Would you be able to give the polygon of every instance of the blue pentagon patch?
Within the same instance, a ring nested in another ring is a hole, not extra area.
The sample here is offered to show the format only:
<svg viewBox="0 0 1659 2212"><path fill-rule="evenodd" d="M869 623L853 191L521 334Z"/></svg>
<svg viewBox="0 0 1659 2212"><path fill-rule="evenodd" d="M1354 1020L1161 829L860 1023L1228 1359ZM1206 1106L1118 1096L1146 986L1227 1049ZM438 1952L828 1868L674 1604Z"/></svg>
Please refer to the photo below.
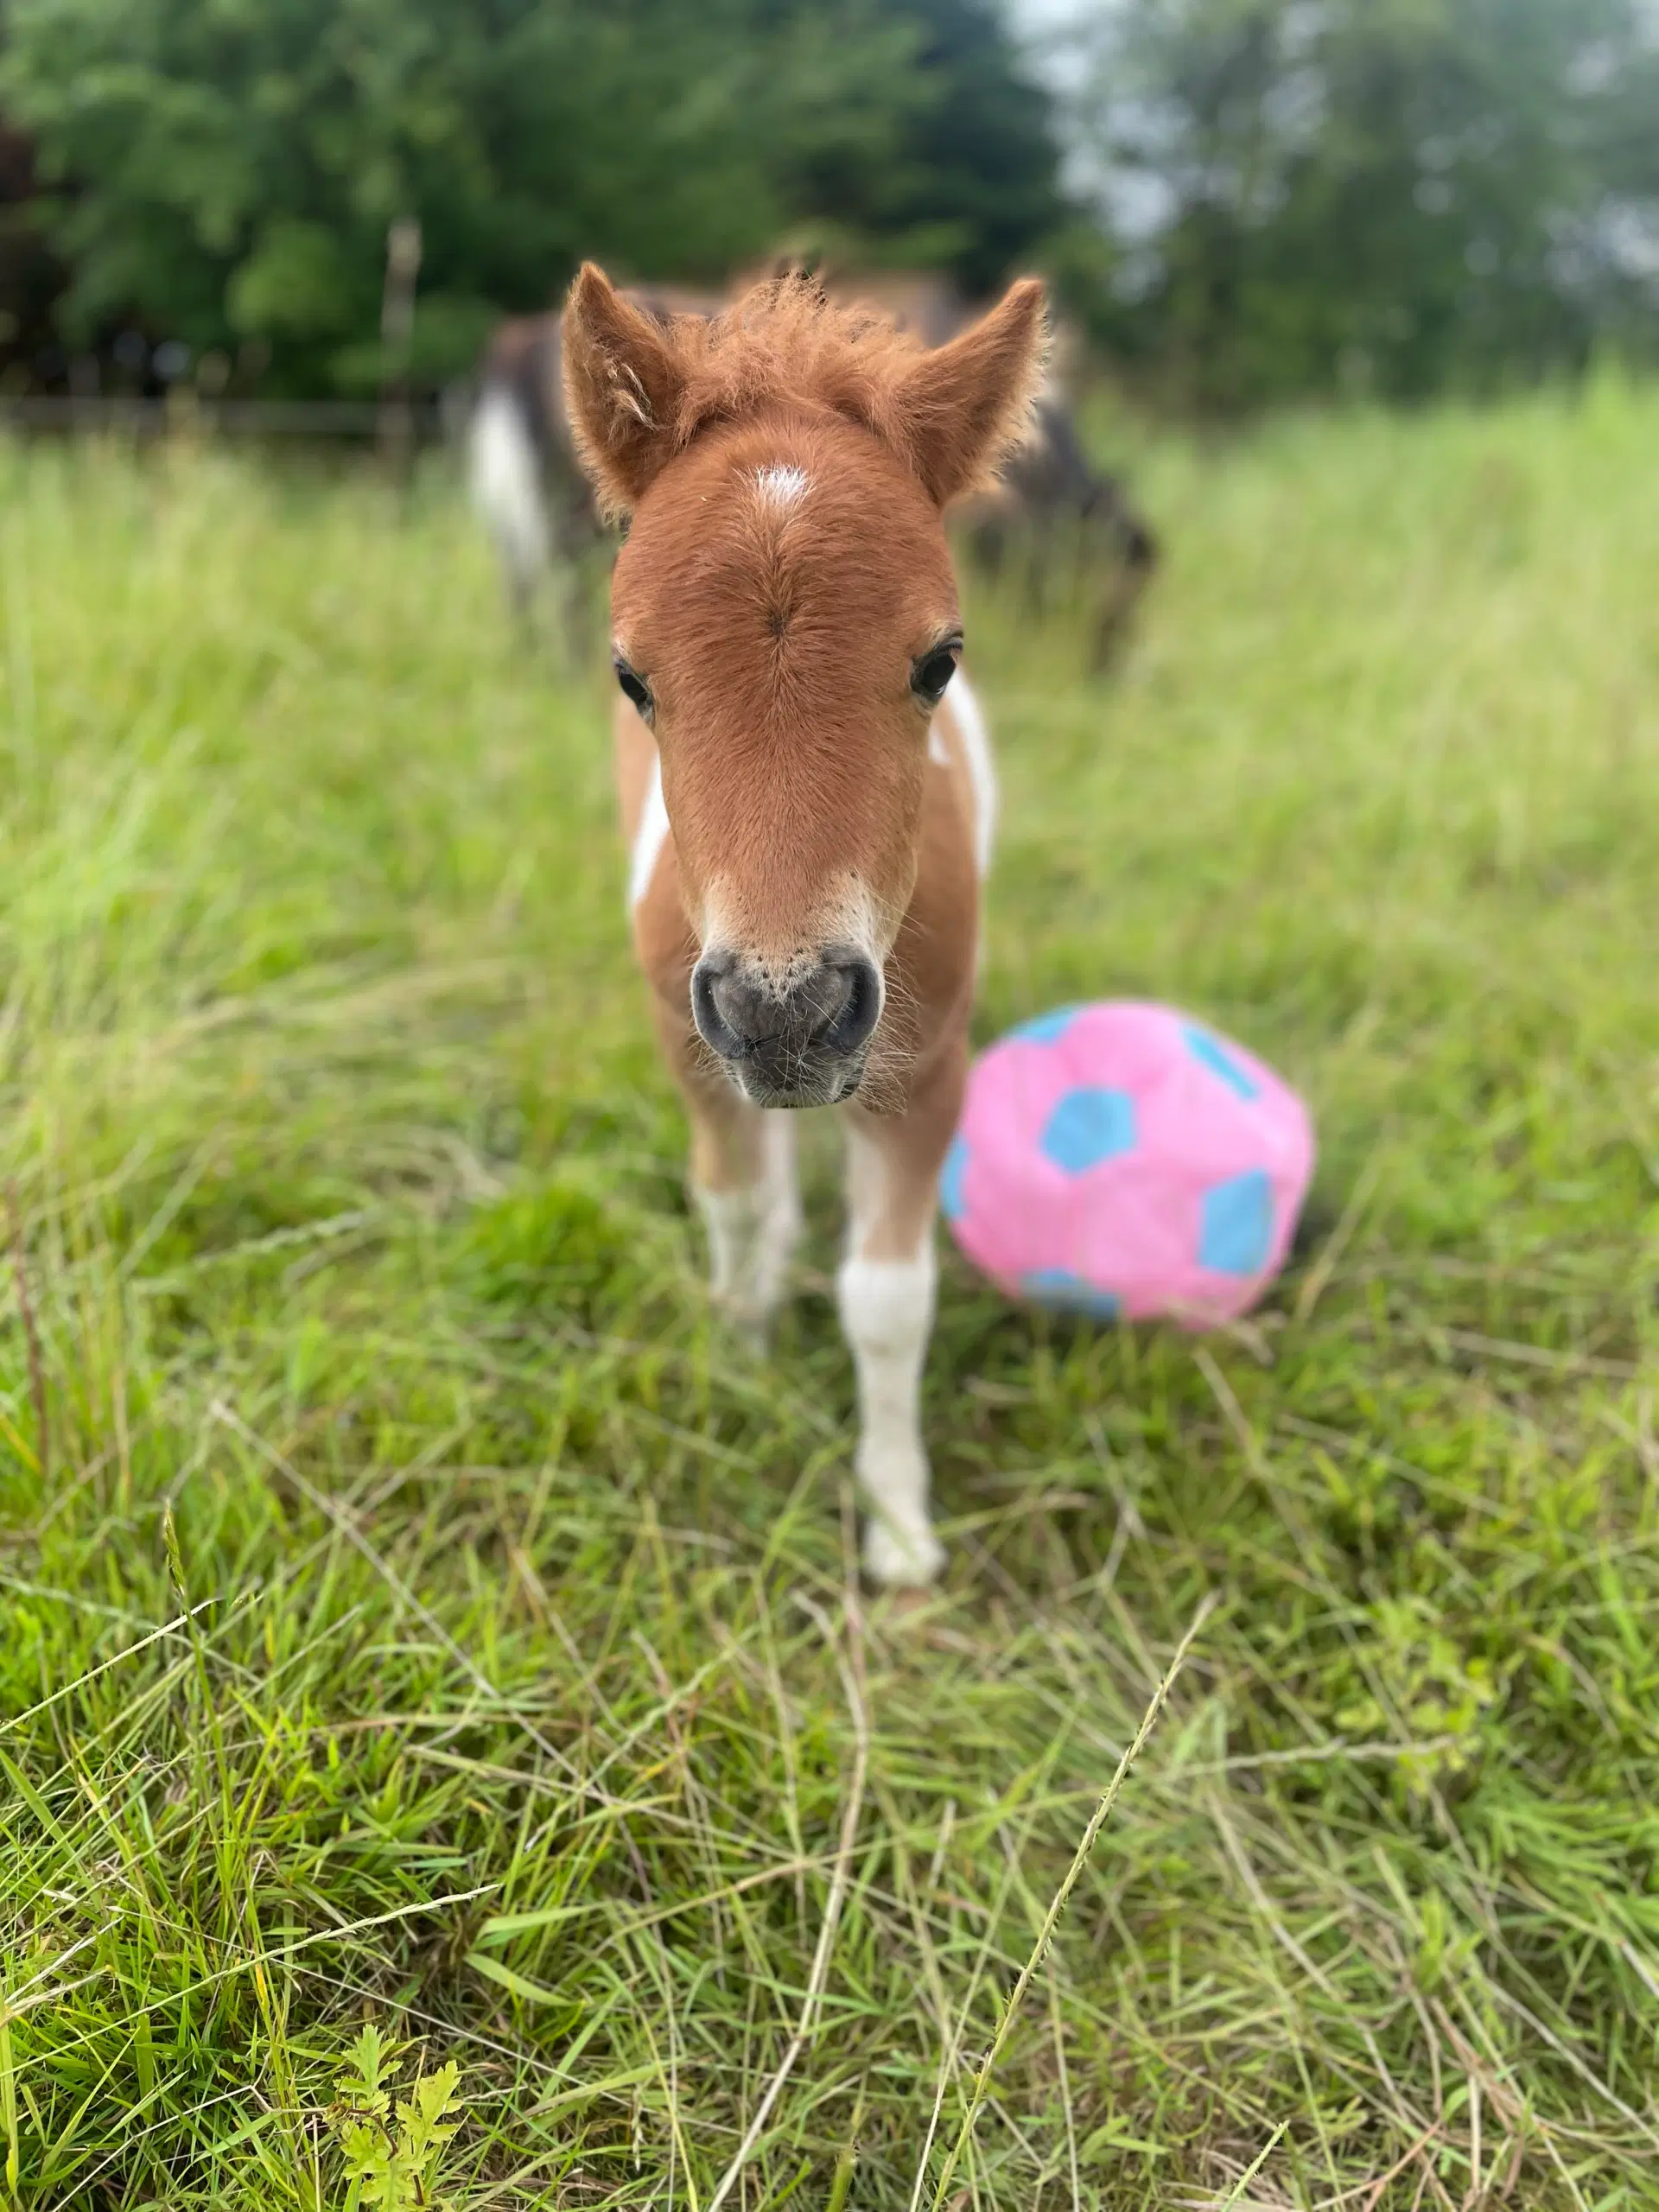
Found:
<svg viewBox="0 0 1659 2212"><path fill-rule="evenodd" d="M1243 1276L1255 1275L1268 1263L1274 1231L1273 1192L1269 1177L1263 1170L1250 1170L1214 1185L1204 1194L1198 1256L1200 1266L1217 1273Z"/></svg>
<svg viewBox="0 0 1659 2212"><path fill-rule="evenodd" d="M965 1178L969 1159L969 1148L965 1138L959 1135L953 1140L939 1176L939 1196L941 1206L947 1218L952 1222L960 1221L965 1210Z"/></svg>
<svg viewBox="0 0 1659 2212"><path fill-rule="evenodd" d="M1252 1100L1260 1096L1260 1086L1215 1037L1195 1025L1185 1025L1181 1034L1191 1054L1243 1099Z"/></svg>
<svg viewBox="0 0 1659 2212"><path fill-rule="evenodd" d="M1087 1314L1103 1320L1116 1319L1121 1313L1121 1300L1116 1294L1096 1287L1069 1269L1054 1268L1031 1270L1021 1277L1021 1289L1034 1300L1049 1306Z"/></svg>
<svg viewBox="0 0 1659 2212"><path fill-rule="evenodd" d="M1043 1155L1066 1173L1077 1174L1133 1149L1136 1136L1135 1103L1128 1092L1115 1089L1084 1087L1067 1092L1052 1109L1039 1141Z"/></svg>
<svg viewBox="0 0 1659 2212"><path fill-rule="evenodd" d="M1033 1019L1009 1032L1009 1040L1044 1044L1054 1042L1065 1034L1074 1019L1084 1008L1075 1004L1063 1007Z"/></svg>

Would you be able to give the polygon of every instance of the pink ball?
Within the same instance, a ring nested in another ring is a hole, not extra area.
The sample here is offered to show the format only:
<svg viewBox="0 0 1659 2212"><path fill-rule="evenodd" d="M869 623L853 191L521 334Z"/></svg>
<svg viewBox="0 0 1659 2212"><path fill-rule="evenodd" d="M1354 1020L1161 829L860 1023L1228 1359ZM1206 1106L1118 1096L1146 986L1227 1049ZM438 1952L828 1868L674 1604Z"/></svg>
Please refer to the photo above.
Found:
<svg viewBox="0 0 1659 2212"><path fill-rule="evenodd" d="M1300 1098L1262 1061L1188 1015L1155 1003L1103 1001L1057 1010L1018 1027L981 1055L970 1072L961 1122L940 1179L942 1205L960 1249L1007 1294L1108 1319L1170 1316L1195 1329L1248 1312L1282 1265L1311 1178L1316 1150L1309 1114Z"/></svg>

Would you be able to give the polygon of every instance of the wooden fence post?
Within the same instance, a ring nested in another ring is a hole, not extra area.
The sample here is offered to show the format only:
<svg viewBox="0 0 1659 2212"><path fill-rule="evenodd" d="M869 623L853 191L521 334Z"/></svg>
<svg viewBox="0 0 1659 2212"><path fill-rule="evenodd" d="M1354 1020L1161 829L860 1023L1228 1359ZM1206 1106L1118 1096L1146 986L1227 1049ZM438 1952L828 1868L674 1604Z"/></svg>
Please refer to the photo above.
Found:
<svg viewBox="0 0 1659 2212"><path fill-rule="evenodd" d="M378 440L382 454L396 481L406 481L412 455L413 422L409 390L409 359L414 315L416 287L422 257L422 227L417 218L400 216L389 226L381 322L381 384Z"/></svg>

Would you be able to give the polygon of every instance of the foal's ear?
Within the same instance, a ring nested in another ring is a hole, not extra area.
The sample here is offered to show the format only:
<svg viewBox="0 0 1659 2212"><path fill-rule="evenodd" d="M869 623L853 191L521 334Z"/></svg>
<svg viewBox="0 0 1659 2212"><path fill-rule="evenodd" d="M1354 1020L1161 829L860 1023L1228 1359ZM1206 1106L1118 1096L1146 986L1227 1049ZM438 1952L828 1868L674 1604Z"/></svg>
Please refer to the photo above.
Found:
<svg viewBox="0 0 1659 2212"><path fill-rule="evenodd" d="M923 356L903 375L895 394L901 434L927 491L939 505L987 484L1023 434L1042 378L1048 340L1045 287L1038 278L1017 281L995 308L956 339Z"/></svg>
<svg viewBox="0 0 1659 2212"><path fill-rule="evenodd" d="M580 459L607 513L624 516L633 507L676 448L676 418L684 377L668 328L620 294L596 264L585 262L572 285L562 317L563 378L567 414Z"/></svg>

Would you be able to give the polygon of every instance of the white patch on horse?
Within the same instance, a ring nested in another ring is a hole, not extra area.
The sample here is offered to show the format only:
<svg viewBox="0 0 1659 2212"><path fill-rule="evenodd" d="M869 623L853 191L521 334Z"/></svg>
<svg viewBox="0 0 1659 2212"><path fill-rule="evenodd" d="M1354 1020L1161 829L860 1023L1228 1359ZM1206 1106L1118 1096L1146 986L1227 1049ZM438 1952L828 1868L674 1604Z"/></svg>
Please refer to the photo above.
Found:
<svg viewBox="0 0 1659 2212"><path fill-rule="evenodd" d="M930 729L929 746L929 758L934 764L948 768L951 766L951 753L938 725L934 724Z"/></svg>
<svg viewBox="0 0 1659 2212"><path fill-rule="evenodd" d="M521 594L528 593L550 559L549 525L543 499L541 466L521 407L511 391L495 385L486 390L472 417L467 434L470 489L474 509L489 529L514 588Z"/></svg>
<svg viewBox="0 0 1659 2212"><path fill-rule="evenodd" d="M710 1289L739 1328L755 1340L763 1338L786 1287L789 1268L803 1228L796 1166L794 1124L789 1114L779 1112L764 1115L761 1123L761 1173L754 1184L743 1190L717 1192L697 1187L694 1192L710 1241Z"/></svg>
<svg viewBox="0 0 1659 2212"><path fill-rule="evenodd" d="M974 839L976 868L982 879L988 874L993 852L998 803L998 787L987 726L976 699L964 676L958 671L948 696L973 788L975 805Z"/></svg>
<svg viewBox="0 0 1659 2212"><path fill-rule="evenodd" d="M650 780L634 834L631 858L627 902L630 912L638 906L648 891L671 828L664 798L659 760L653 755Z"/></svg>
<svg viewBox="0 0 1659 2212"><path fill-rule="evenodd" d="M804 499L810 488L810 480L804 469L793 463L772 463L756 469L754 481L763 502L781 508L791 507Z"/></svg>
<svg viewBox="0 0 1659 2212"><path fill-rule="evenodd" d="M918 1586L933 1581L944 1564L944 1553L931 1529L928 1505L929 1469L920 1426L920 1383L933 1313L938 1268L930 1233L913 1259L899 1261L848 1257L837 1270L837 1302L843 1331L855 1356L861 1428L854 1465L871 1513L863 1543L865 1566L874 1580L887 1585Z"/></svg>

